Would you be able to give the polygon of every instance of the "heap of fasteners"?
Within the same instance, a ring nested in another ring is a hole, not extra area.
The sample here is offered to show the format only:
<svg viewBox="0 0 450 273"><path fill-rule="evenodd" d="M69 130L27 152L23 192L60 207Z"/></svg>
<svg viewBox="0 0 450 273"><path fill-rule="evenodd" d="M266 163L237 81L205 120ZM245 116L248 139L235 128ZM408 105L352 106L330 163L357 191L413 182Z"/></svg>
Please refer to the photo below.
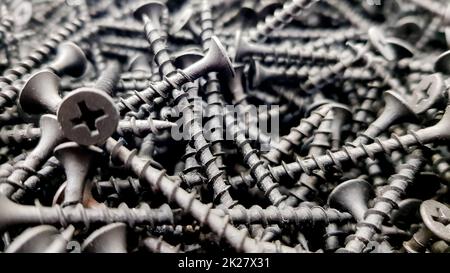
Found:
<svg viewBox="0 0 450 273"><path fill-rule="evenodd" d="M450 251L450 152L450 92L450 4L445 0L237 0L221 1L196 0L138 1L107 0L49 1L7 0L0 3L0 161L0 219L1 249L5 252L194 252L198 253L239 252L341 252L374 253Z"/></svg>

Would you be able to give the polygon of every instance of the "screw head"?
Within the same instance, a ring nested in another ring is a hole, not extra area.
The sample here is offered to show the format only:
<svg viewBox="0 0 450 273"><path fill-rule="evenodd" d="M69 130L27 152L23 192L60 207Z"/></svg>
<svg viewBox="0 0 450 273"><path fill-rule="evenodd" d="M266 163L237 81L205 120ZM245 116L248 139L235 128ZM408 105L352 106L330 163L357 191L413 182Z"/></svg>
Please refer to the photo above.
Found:
<svg viewBox="0 0 450 273"><path fill-rule="evenodd" d="M185 8L178 12L178 14L175 14L174 18L177 18L177 20L174 20L169 30L169 34L173 35L181 30L186 27L193 16L194 10L190 7L186 8Z"/></svg>
<svg viewBox="0 0 450 273"><path fill-rule="evenodd" d="M438 72L443 74L448 75L450 74L450 50L443 53L437 58L435 62L434 67L435 72Z"/></svg>
<svg viewBox="0 0 450 273"><path fill-rule="evenodd" d="M434 200L428 200L423 202L420 208L420 213L423 221L426 227L438 237L446 242L450 242L450 208L443 204Z"/></svg>
<svg viewBox="0 0 450 273"><path fill-rule="evenodd" d="M31 76L25 84L20 92L18 99L20 108L28 114L40 114L44 112L48 112L52 113L56 112L58 105L61 101L61 98L59 94L59 86L60 78L52 72L44 70Z"/></svg>
<svg viewBox="0 0 450 273"><path fill-rule="evenodd" d="M373 47L377 49L384 58L389 61L394 61L396 56L395 53L394 49L388 44L381 29L376 27L371 27L368 32L369 39Z"/></svg>
<svg viewBox="0 0 450 273"><path fill-rule="evenodd" d="M133 16L138 20L142 20L143 16L145 15L150 16L150 14L157 15L161 16L161 15L163 11L166 7L163 3L156 1L150 1L143 4L136 8L137 9L133 12Z"/></svg>
<svg viewBox="0 0 450 273"><path fill-rule="evenodd" d="M398 209L394 210L392 213L391 220L394 225L400 228L408 228L412 223L416 223L420 222L419 208L423 201L419 199L410 198L401 201L398 205Z"/></svg>
<svg viewBox="0 0 450 273"><path fill-rule="evenodd" d="M74 91L69 95L63 99L58 110L58 119L61 125L64 135L70 140L76 142L81 145L94 145L104 143L115 131L118 125L119 119L119 113L115 106L114 101L104 92L91 88L81 88Z"/></svg>
<svg viewBox="0 0 450 273"><path fill-rule="evenodd" d="M409 44L405 41L404 40L393 37L386 39L386 44L387 46L392 48L395 53L396 59L399 60L406 58L410 58L414 56L415 51L412 45Z"/></svg>
<svg viewBox="0 0 450 273"><path fill-rule="evenodd" d="M13 12L14 22L15 25L22 26L26 25L31 19L33 15L33 7L31 2L29 1L20 1L20 2L15 8Z"/></svg>
<svg viewBox="0 0 450 273"><path fill-rule="evenodd" d="M417 88L412 95L413 102L411 106L416 114L420 114L424 113L430 109L437 104L443 103L445 100L444 95L445 89L444 84L444 80L440 74L431 74L433 75L426 76L419 84ZM425 98L418 97L419 95L424 93L428 96Z"/></svg>
<svg viewBox="0 0 450 273"><path fill-rule="evenodd" d="M420 36L423 31L423 26L424 24L420 17L414 16L405 16L396 22L394 28L395 34L397 37L408 38L408 40L417 41L420 37Z"/></svg>
<svg viewBox="0 0 450 273"><path fill-rule="evenodd" d="M46 247L50 245L59 233L57 228L47 225L40 225L40 226L29 228L27 229L14 240L8 247L5 252L8 253L36 253L45 251Z"/></svg>

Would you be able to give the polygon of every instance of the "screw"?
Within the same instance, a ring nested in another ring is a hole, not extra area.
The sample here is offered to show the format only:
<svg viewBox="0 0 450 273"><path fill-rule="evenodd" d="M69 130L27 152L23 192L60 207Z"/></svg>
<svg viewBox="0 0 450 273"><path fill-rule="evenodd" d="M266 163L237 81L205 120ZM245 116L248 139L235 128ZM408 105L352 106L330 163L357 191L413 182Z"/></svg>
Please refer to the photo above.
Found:
<svg viewBox="0 0 450 273"><path fill-rule="evenodd" d="M19 162L14 166L14 170L9 177L0 184L0 193L9 197L17 189L24 188L23 183L22 182L29 178L32 173L36 171L47 158L49 158L54 147L58 145L64 139L55 116L51 115L43 115L40 120L41 137L38 143L32 152L28 154L24 160Z"/></svg>
<svg viewBox="0 0 450 273"><path fill-rule="evenodd" d="M328 203L331 207L341 209L350 213L358 223L364 220L364 216L368 209L368 202L372 194L372 187L367 181L360 179L355 179L353 180L349 180L337 186L330 194L328 198Z"/></svg>
<svg viewBox="0 0 450 273"><path fill-rule="evenodd" d="M153 253L182 253L184 252L180 250L180 245L174 246L173 246L163 240L162 236L158 237L160 238L148 237L146 238L142 241L142 245L149 251Z"/></svg>
<svg viewBox="0 0 450 273"><path fill-rule="evenodd" d="M315 0L293 0L285 3L281 9L277 9L273 14L273 16L267 16L264 21L258 24L256 28L250 32L250 40L257 41L263 40L275 30L283 27L289 23L295 16L297 16L306 9L319 1Z"/></svg>
<svg viewBox="0 0 450 273"><path fill-rule="evenodd" d="M418 173L425 163L423 152L420 150L415 150L405 164L399 167L398 173L390 177L389 184L377 197L375 203L372 208L366 211L363 218L358 221L357 229L355 234L349 237L349 240L346 242L345 251L361 253L365 247L375 233L380 229L380 225L396 206L402 195L405 191L407 187L413 180L416 174Z"/></svg>
<svg viewBox="0 0 450 273"><path fill-rule="evenodd" d="M15 239L8 247L5 251L5 253L65 253L67 244L71 239L74 234L75 228L72 226L67 227L66 229L61 232L53 226L45 225L41 225L39 226L27 229L18 236Z"/></svg>
<svg viewBox="0 0 450 273"><path fill-rule="evenodd" d="M449 208L445 205L436 201L432 200L424 201L420 207L420 213L424 224L421 229L413 235L412 239L406 242L404 242L403 247L407 252L412 253L422 252L427 245L430 239L436 237L447 242L448 243L450 238L448 236L448 230L446 226L450 218L450 212Z"/></svg>
<svg viewBox="0 0 450 273"><path fill-rule="evenodd" d="M136 107L143 103L150 101L157 95L164 98L168 96L165 94L174 88L179 89L185 83L193 81L201 76L213 71L221 71L225 74L233 74L232 67L224 49L216 37L213 37L210 49L207 55L194 64L166 78L162 81L149 86L145 91L138 92L134 95L122 100L119 104L119 111L122 113L129 110L135 110Z"/></svg>
<svg viewBox="0 0 450 273"><path fill-rule="evenodd" d="M202 224L207 224L211 230L221 237L225 238L237 251L256 252L276 252L295 251L294 249L284 246L278 246L275 244L264 242L258 242L250 238L244 233L242 233L229 223L229 218L220 217L213 213L210 213L211 207L202 203L196 198L194 194L190 194L180 188L166 176L164 171L159 171L145 164L146 163L132 153L118 142L110 138L106 144L106 150L110 152L112 157L126 163L134 172L145 175L145 180L154 188L158 188L167 197L174 201L184 210L188 212Z"/></svg>
<svg viewBox="0 0 450 273"><path fill-rule="evenodd" d="M35 193L39 187L42 182L47 180L55 175L60 168L59 161L54 157L50 157L35 174L32 175L22 182L25 189L18 188L15 193L12 194L11 199L17 201L22 201L26 194Z"/></svg>
<svg viewBox="0 0 450 273"><path fill-rule="evenodd" d="M307 137L311 136L314 129L318 127L320 123L325 117L328 111L330 110L329 107L322 107L317 110L312 112L308 118L302 120L298 126L291 129L290 133L286 136L281 137L279 143L275 144L271 144L271 148L269 152L262 157L273 164L277 164L280 162L282 155L289 156L293 148L300 145L301 141Z"/></svg>
<svg viewBox="0 0 450 273"><path fill-rule="evenodd" d="M122 223L113 223L100 228L94 231L83 243L81 247L83 252L92 253L127 253L126 246L127 248L126 233L126 225Z"/></svg>
<svg viewBox="0 0 450 273"><path fill-rule="evenodd" d="M19 90L13 87L12 84L19 79L26 73L30 72L32 68L34 68L43 63L44 60L54 49L71 35L82 27L84 22L81 18L64 24L59 31L51 35L50 38L16 65L3 73L3 77L0 78L0 107L4 107L9 103L13 103Z"/></svg>
<svg viewBox="0 0 450 273"><path fill-rule="evenodd" d="M56 158L60 161L64 168L67 179L64 195L64 201L62 205L64 207L69 206L73 206L81 202L83 198L83 194L87 177L92 163L96 156L101 153L100 149L93 147L84 147L72 142L68 142L57 146L54 151Z"/></svg>

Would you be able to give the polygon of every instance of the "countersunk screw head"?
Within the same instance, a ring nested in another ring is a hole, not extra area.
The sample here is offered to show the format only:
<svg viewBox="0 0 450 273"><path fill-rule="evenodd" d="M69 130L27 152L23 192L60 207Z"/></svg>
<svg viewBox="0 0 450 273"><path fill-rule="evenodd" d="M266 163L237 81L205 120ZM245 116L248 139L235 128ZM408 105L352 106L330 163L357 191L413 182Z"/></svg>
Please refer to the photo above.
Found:
<svg viewBox="0 0 450 273"><path fill-rule="evenodd" d="M396 57L394 49L389 45L388 45L383 33L381 29L377 27L371 27L368 32L369 39L373 47L377 49L384 58L389 61L394 61Z"/></svg>
<svg viewBox="0 0 450 273"><path fill-rule="evenodd" d="M40 226L29 228L27 229L14 240L8 247L4 253L40 253L44 252L49 245L53 242L60 233L57 228L49 225L40 225Z"/></svg>
<svg viewBox="0 0 450 273"><path fill-rule="evenodd" d="M450 208L443 204L434 200L428 200L423 202L420 208L420 212L423 221L426 227L438 237L446 242L450 242Z"/></svg>
<svg viewBox="0 0 450 273"><path fill-rule="evenodd" d="M60 104L58 112L58 119L61 125L64 135L70 140L86 146L104 143L116 130L119 120L119 113L115 106L114 102L108 95L101 91L91 88L81 88L70 93Z"/></svg>
<svg viewBox="0 0 450 273"><path fill-rule="evenodd" d="M13 14L14 20L14 24L19 26L23 26L30 22L31 19L33 15L33 6L31 2L29 1L20 1L18 5L14 8Z"/></svg>
<svg viewBox="0 0 450 273"><path fill-rule="evenodd" d="M436 59L434 67L435 72L439 72L443 74L448 75L450 74L450 50L443 53Z"/></svg>
<svg viewBox="0 0 450 273"><path fill-rule="evenodd" d="M59 94L59 85L60 79L55 73L48 71L43 71L35 74L29 78L29 79L25 84L20 93L18 99L20 108L25 112L29 114L38 114L45 112L55 113L60 102L61 102L61 98Z"/></svg>
<svg viewBox="0 0 450 273"><path fill-rule="evenodd" d="M126 236L126 225L123 223L114 223L105 226L93 232L83 243L82 248L83 252L94 253L127 253L126 247L127 243Z"/></svg>
<svg viewBox="0 0 450 273"><path fill-rule="evenodd" d="M157 16L161 16L163 12L163 11L166 7L163 3L156 1L150 1L145 3L140 6L133 12L133 16L138 20L142 20L144 16L148 16L150 17Z"/></svg>

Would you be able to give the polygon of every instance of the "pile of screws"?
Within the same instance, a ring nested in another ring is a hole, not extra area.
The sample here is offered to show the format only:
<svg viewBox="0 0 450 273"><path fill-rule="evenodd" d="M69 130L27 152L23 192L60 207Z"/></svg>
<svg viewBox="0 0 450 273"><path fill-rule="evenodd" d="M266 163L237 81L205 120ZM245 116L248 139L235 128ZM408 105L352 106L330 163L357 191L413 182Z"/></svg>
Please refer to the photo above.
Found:
<svg viewBox="0 0 450 273"><path fill-rule="evenodd" d="M450 114L450 4L445 0L239 0L219 1L197 0L136 1L108 0L49 1L7 0L0 3L0 215L1 251L6 252L159 252L163 253L280 252L353 252L357 253L432 252L450 252Z"/></svg>

